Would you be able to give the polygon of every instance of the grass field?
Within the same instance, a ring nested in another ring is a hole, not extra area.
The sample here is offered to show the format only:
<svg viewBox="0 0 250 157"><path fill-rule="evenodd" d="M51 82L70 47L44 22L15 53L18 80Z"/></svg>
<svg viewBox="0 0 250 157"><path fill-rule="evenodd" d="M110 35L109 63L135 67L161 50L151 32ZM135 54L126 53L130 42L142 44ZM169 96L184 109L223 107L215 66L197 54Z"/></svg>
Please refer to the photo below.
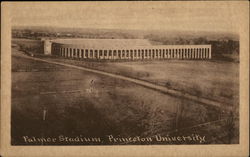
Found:
<svg viewBox="0 0 250 157"><path fill-rule="evenodd" d="M221 62L199 61L173 61L156 62L150 63L140 63L134 62L130 64L119 63L115 63L115 65L129 68L133 71L141 73L147 73L149 74L139 77L138 78L166 86L169 88L178 90L186 92L191 94L200 96L219 101L219 102L238 105L239 89L239 64L230 62Z"/></svg>
<svg viewBox="0 0 250 157"><path fill-rule="evenodd" d="M217 120L221 115L220 110L212 107L206 106L189 101L169 96L125 81L78 70L31 60L22 57L21 51L13 50L12 63L12 111L11 124L12 144L17 145L28 144L23 141L23 136L47 137L55 137L61 135L73 136L83 135L86 137L104 137L108 135L119 136L151 136L157 134L163 135L176 128L176 115L180 112L178 108L181 106L182 114L178 123L178 128L183 128L201 123ZM43 115L45 109L46 111L46 120L43 120ZM208 135L204 132L209 140L215 135ZM79 144L78 143L53 143L56 144ZM112 144L105 140L103 144ZM38 142L32 144L42 144ZM97 144L89 142L88 144Z"/></svg>
<svg viewBox="0 0 250 157"><path fill-rule="evenodd" d="M43 52L43 42L39 40L25 39L19 39L15 38L11 40L12 44L15 44L19 46L19 50L20 49L24 51L27 51L35 53L40 54Z"/></svg>
<svg viewBox="0 0 250 157"><path fill-rule="evenodd" d="M239 64L232 62L199 61L182 61L174 60L157 61L133 62L98 62L82 61L59 58L48 58L50 59L71 64L87 67L104 71L122 75L147 81L173 89L194 95L217 101L223 104L228 104L231 106L239 106Z"/></svg>

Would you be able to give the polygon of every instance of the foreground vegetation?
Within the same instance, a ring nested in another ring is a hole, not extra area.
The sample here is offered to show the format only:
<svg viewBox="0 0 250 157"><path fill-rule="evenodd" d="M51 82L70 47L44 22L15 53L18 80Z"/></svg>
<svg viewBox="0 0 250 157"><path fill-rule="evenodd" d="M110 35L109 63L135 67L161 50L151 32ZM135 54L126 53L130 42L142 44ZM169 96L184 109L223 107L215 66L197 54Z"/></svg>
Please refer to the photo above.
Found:
<svg viewBox="0 0 250 157"><path fill-rule="evenodd" d="M205 106L194 102L177 98L121 80L81 71L73 69L23 58L24 54L20 51L13 50L12 63L12 105L11 124L12 144L17 145L26 145L31 143L25 143L22 136L48 137L55 137L62 135L72 137L82 135L85 137L99 137L104 138L108 135L127 137L133 136L150 137L154 135L179 135L196 133L202 136L206 135L207 143L213 142L218 143L238 143L237 125L231 129L234 133L230 141L224 139L228 137L228 130L225 125L219 126L216 125L208 126L210 131L195 128L188 131L171 133L171 131L189 127L202 123L223 119L228 116L222 113L220 109L209 106ZM36 145L45 144L79 145L90 144L115 144L105 141L102 143L76 143L72 142L46 143L35 142ZM153 144L186 144L171 142L166 143L150 143ZM44 119L44 110L47 113ZM222 139L217 139L218 136L222 136ZM201 144L199 143L187 143L188 144ZM138 144L148 144L146 143L135 143Z"/></svg>
<svg viewBox="0 0 250 157"><path fill-rule="evenodd" d="M96 62L75 60L60 58L46 58L52 60L76 65L90 68L108 72L130 77L151 82L160 85L164 86L168 88L173 89L201 97L213 100L218 101L224 104L228 104L233 106L237 106L239 102L239 67L238 63L227 62L199 61L185 61L171 60L139 62Z"/></svg>

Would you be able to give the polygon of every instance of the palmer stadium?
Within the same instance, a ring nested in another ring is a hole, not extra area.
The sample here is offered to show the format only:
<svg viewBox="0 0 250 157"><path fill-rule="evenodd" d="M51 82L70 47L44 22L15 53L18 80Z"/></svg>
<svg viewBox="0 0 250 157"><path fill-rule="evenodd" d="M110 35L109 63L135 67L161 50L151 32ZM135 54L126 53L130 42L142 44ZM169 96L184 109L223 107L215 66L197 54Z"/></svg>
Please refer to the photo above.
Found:
<svg viewBox="0 0 250 157"><path fill-rule="evenodd" d="M48 55L52 55L57 56L68 58L86 59L97 60L146 60L169 59L194 59L200 60L211 59L211 45L152 45L148 40L144 39L56 39L52 40L44 40L44 53Z"/></svg>

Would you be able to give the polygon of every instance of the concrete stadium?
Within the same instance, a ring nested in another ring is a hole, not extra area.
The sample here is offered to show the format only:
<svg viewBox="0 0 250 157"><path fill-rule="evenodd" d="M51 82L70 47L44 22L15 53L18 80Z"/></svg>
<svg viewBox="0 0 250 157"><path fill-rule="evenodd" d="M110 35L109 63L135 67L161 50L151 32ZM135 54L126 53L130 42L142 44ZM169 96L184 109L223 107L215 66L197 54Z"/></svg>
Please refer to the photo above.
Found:
<svg viewBox="0 0 250 157"><path fill-rule="evenodd" d="M211 45L152 45L148 40L142 39L57 39L53 40L44 40L44 53L49 55L53 55L60 56L67 58L92 59L98 59L105 60L103 59L112 60L145 60L168 59L198 59L200 60L211 59Z"/></svg>

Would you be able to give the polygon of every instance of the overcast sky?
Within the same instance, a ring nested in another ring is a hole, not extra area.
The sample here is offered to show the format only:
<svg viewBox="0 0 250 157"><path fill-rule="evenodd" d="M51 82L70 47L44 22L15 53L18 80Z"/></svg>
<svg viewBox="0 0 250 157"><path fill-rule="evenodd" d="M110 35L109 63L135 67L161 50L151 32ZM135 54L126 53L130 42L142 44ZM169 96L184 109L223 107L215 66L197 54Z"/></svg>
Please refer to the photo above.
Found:
<svg viewBox="0 0 250 157"><path fill-rule="evenodd" d="M66 3L17 3L11 7L12 25L15 26L55 26L68 27L91 28L129 29L141 29L146 30L150 29L173 30L202 31L220 31L237 32L239 26L233 22L237 19L237 13L234 6L224 2L217 3L213 2L161 2L87 2L78 3L80 2Z"/></svg>

